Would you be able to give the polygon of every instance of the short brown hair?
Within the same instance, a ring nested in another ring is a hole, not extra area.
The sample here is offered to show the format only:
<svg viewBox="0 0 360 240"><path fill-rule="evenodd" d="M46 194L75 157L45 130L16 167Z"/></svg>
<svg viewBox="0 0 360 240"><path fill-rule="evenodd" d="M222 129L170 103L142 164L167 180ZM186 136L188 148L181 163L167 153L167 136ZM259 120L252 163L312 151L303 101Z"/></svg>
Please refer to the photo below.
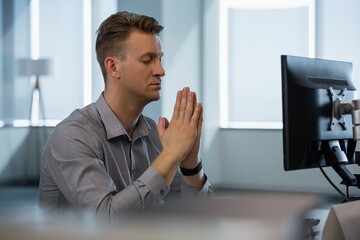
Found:
<svg viewBox="0 0 360 240"><path fill-rule="evenodd" d="M95 47L97 58L105 81L106 79L106 70L104 65L104 61L107 56L119 56L123 59L125 56L124 48L122 43L126 41L132 31L136 30L147 33L159 35L159 33L163 30L163 26L159 24L155 18L143 15L140 15L124 11L122 12L118 12L110 16L104 21L102 23L97 31L97 35Z"/></svg>

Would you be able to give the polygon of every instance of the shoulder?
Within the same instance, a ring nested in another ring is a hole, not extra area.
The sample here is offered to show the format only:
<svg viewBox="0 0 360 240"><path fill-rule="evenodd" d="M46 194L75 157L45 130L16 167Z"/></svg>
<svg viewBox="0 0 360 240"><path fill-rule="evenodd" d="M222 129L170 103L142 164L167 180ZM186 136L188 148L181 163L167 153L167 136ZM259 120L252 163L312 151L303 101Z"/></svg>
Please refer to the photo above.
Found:
<svg viewBox="0 0 360 240"><path fill-rule="evenodd" d="M91 104L81 109L74 110L71 114L57 125L54 130L52 136L53 139L57 139L61 138L69 140L72 139L82 139L86 141L92 141L96 139L104 132L103 127L101 123L101 119L98 113L94 104Z"/></svg>

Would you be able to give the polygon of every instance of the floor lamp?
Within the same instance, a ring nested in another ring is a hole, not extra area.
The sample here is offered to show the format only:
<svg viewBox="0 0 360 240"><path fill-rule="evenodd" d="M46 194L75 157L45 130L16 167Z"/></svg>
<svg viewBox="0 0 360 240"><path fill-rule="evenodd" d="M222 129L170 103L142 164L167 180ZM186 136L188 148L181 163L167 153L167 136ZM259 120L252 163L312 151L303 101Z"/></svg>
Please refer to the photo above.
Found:
<svg viewBox="0 0 360 240"><path fill-rule="evenodd" d="M40 86L40 76L49 75L53 74L53 64L52 60L48 59L18 59L18 76L28 76L35 80L34 81L32 89L31 101L30 106L30 114L29 118L30 122L30 129L28 137L26 139L24 152L26 157L23 159L22 180L22 184L26 185L29 181L29 169L33 169L34 165L29 164L33 161L33 164L35 164L35 171L34 175L38 177L40 169L40 160L42 149L48 137L47 130L45 126L45 119L46 119L43 99L42 98L42 94ZM38 180L36 178L35 182Z"/></svg>

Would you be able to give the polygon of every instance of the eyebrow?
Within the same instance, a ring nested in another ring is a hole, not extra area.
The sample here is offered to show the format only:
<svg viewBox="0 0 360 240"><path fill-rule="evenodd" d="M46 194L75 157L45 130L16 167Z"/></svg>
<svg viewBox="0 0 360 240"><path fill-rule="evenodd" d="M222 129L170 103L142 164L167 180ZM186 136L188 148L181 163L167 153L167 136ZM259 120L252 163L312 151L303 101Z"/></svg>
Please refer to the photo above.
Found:
<svg viewBox="0 0 360 240"><path fill-rule="evenodd" d="M152 52L148 52L146 53L141 55L140 58L142 58L146 56L150 56L152 58L159 57L163 57L163 52L162 52L159 54Z"/></svg>

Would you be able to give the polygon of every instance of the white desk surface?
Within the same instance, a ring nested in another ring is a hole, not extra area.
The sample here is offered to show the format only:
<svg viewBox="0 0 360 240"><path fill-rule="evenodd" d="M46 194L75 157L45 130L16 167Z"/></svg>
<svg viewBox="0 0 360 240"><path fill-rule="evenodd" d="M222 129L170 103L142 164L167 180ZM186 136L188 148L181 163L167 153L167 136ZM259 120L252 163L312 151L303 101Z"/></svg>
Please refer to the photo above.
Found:
<svg viewBox="0 0 360 240"><path fill-rule="evenodd" d="M135 215L124 217L117 222L106 226L102 225L95 221L92 215L85 213L76 217L70 213L55 218L44 215L34 206L14 207L0 210L0 239L40 239L127 239L131 240L140 239L162 240L169 239L201 239L208 240L215 239L230 240L234 239L261 240L287 240L294 233L292 224L299 214L306 214L301 217L307 217L322 218L318 227L321 230L327 216L328 210L315 208L307 211L325 200L317 195L309 194L274 192L243 191L223 192L216 194L212 200L198 200L190 199L172 203L158 211L142 215ZM319 234L315 239L321 239Z"/></svg>

